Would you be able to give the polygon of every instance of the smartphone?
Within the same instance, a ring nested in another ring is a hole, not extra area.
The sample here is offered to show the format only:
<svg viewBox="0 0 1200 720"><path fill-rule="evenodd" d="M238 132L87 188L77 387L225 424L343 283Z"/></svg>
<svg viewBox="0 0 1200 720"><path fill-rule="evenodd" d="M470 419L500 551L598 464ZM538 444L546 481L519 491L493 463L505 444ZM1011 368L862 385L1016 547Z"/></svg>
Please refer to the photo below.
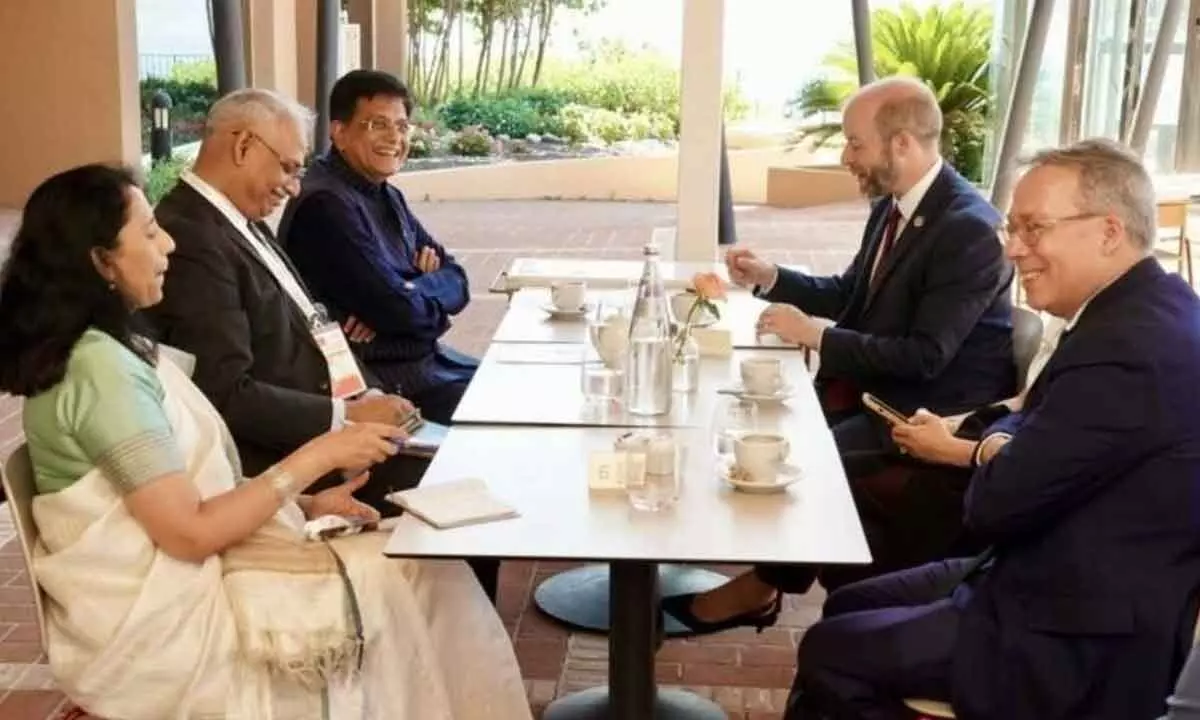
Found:
<svg viewBox="0 0 1200 720"><path fill-rule="evenodd" d="M863 393L862 400L865 406L870 410L878 415L886 421L893 425L906 424L910 422L907 416L906 416L869 393Z"/></svg>

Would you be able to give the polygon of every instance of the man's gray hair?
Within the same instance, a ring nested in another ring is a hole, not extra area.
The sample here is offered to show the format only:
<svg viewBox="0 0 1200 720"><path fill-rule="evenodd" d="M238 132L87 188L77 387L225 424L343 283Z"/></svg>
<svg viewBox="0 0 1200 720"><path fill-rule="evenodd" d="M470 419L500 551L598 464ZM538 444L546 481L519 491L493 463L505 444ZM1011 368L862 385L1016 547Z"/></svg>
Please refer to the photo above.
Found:
<svg viewBox="0 0 1200 720"><path fill-rule="evenodd" d="M1043 150L1032 157L1028 164L1032 168L1048 166L1072 169L1077 173L1079 195L1076 202L1082 212L1102 214L1113 213L1121 219L1128 234L1142 250L1149 251L1157 238L1157 201L1153 183L1141 160L1130 148L1115 141L1103 138L1090 138L1065 147Z"/></svg>
<svg viewBox="0 0 1200 720"><path fill-rule="evenodd" d="M943 127L943 115L935 95L927 85L918 79L904 76L894 76L879 80L869 86L870 90L884 93L875 116L875 124L881 138L886 142L902 132L907 132L925 147L935 149L939 146Z"/></svg>
<svg viewBox="0 0 1200 720"><path fill-rule="evenodd" d="M216 101L209 111L205 125L205 135L211 135L221 131L246 129L263 123L276 122L289 122L299 129L306 140L311 136L314 116L313 112L299 102L271 90L251 88L235 90Z"/></svg>

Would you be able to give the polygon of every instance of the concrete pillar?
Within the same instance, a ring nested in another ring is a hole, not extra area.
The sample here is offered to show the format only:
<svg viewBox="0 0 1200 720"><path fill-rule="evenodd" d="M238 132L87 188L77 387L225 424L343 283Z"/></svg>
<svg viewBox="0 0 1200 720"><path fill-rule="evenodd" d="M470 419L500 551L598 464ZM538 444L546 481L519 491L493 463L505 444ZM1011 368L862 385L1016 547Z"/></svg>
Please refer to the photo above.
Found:
<svg viewBox="0 0 1200 720"><path fill-rule="evenodd" d="M711 261L717 258L717 235L720 205L719 200L720 154L722 130L722 103L724 0L685 0L683 12L679 161L677 200L677 231L674 259L684 261Z"/></svg>
<svg viewBox="0 0 1200 720"><path fill-rule="evenodd" d="M375 40L375 68L392 74L405 81L407 70L407 55L408 11L407 0L375 0L375 14L373 32Z"/></svg>
<svg viewBox="0 0 1200 720"><path fill-rule="evenodd" d="M297 71L297 15L296 0L253 0L248 4L247 25L249 30L251 79L253 87L270 89L294 98L298 97Z"/></svg>
<svg viewBox="0 0 1200 720"><path fill-rule="evenodd" d="M245 52L245 25L243 15L243 3L239 0L212 0L211 5L214 55L216 56L218 92L223 95L245 87L248 79Z"/></svg>
<svg viewBox="0 0 1200 720"><path fill-rule="evenodd" d="M874 81L875 77L873 62L873 51L869 0L852 0L852 17L858 74L860 86L864 86Z"/></svg>
<svg viewBox="0 0 1200 720"><path fill-rule="evenodd" d="M296 32L295 54L297 67L297 91L296 98L302 103L310 108L316 108L317 30L318 0L295 0Z"/></svg>
<svg viewBox="0 0 1200 720"><path fill-rule="evenodd" d="M362 68L371 69L376 68L376 45L375 32L376 0L348 0L346 4L350 23L360 25L360 59Z"/></svg>
<svg viewBox="0 0 1200 720"><path fill-rule="evenodd" d="M0 63L0 97L4 98L5 112L0 113L0 157L4 158L0 179L0 207L22 207L35 186L53 174L77 165L100 161L139 165L141 157L135 0L38 0L0 2L0 45L7 61Z"/></svg>
<svg viewBox="0 0 1200 720"><path fill-rule="evenodd" d="M334 84L340 75L339 68L339 50L341 39L340 8L340 0L318 0L315 106L317 110L317 115L313 141L314 152L321 153L328 149L330 143L329 132L330 123L329 112L329 98Z"/></svg>

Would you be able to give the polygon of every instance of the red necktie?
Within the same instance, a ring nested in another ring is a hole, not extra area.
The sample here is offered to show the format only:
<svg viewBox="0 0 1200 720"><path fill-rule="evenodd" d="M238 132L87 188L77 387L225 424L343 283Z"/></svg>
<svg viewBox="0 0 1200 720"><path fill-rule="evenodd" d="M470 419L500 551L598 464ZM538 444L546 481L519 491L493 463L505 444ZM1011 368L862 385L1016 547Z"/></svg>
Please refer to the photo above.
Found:
<svg viewBox="0 0 1200 720"><path fill-rule="evenodd" d="M882 242L877 253L871 277L871 285L872 291L876 286L878 277L884 261L895 244L899 222L902 216L897 204L893 202L884 226Z"/></svg>

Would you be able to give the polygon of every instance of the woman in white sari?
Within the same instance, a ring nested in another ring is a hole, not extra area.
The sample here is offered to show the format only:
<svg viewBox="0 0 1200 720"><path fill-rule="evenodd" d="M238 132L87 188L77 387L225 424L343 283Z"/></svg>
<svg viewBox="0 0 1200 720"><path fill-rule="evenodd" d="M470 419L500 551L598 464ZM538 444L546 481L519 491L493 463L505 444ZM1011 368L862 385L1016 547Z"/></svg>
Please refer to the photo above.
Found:
<svg viewBox="0 0 1200 720"><path fill-rule="evenodd" d="M304 521L329 514L375 521L378 515L352 498L368 467L396 452L397 429L364 423L317 438L257 478L243 478L235 449L218 414L182 372L133 331L135 310L157 303L173 242L155 223L150 207L128 170L94 165L63 172L42 184L29 199L0 287L0 390L26 396L23 419L38 491L33 507L40 538L33 573L47 600L48 658L61 690L91 714L123 720L267 719L443 720L529 718L530 713L508 635L470 571L462 563L388 560L381 555L385 534L373 531L328 542L305 540ZM311 497L301 494L313 481L336 469L355 478Z"/></svg>

